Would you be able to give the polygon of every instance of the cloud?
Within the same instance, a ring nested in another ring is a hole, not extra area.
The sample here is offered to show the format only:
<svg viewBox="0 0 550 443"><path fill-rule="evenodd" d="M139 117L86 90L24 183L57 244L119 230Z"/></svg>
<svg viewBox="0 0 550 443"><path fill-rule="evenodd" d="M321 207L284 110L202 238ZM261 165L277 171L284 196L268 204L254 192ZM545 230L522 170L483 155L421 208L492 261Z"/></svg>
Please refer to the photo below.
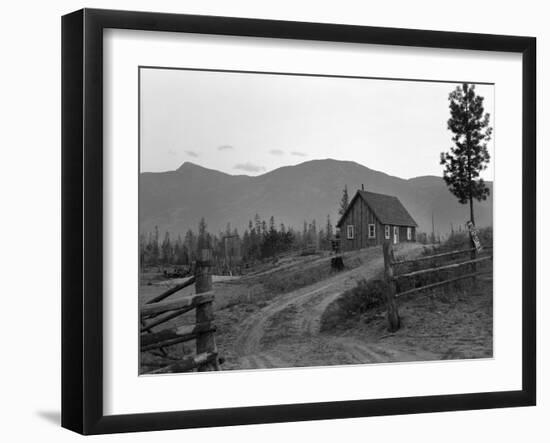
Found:
<svg viewBox="0 0 550 443"><path fill-rule="evenodd" d="M171 149L170 149L167 151L168 155L172 156L176 156L176 154L177 154L175 150Z"/></svg>
<svg viewBox="0 0 550 443"><path fill-rule="evenodd" d="M291 155L296 156L302 157L306 157L307 155L306 153L297 151L293 151L292 150Z"/></svg>
<svg viewBox="0 0 550 443"><path fill-rule="evenodd" d="M188 150L186 150L185 153L189 156L195 158L199 157L199 154L194 151Z"/></svg>
<svg viewBox="0 0 550 443"><path fill-rule="evenodd" d="M218 150L219 151L228 150L232 150L235 148L231 145L222 145L217 148Z"/></svg>
<svg viewBox="0 0 550 443"><path fill-rule="evenodd" d="M279 149L273 149L269 151L270 154L278 156L284 155L284 151Z"/></svg>
<svg viewBox="0 0 550 443"><path fill-rule="evenodd" d="M265 171L265 167L258 165L256 165L250 162L245 162L247 163L241 163L234 165L234 169L240 170L248 172L258 172Z"/></svg>

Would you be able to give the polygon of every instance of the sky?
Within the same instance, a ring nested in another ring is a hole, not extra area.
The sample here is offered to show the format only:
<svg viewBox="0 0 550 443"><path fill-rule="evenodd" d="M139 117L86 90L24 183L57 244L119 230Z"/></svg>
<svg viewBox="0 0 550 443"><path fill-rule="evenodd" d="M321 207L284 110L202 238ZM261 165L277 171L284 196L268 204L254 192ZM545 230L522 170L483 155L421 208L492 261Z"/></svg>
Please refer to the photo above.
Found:
<svg viewBox="0 0 550 443"><path fill-rule="evenodd" d="M357 162L372 169L403 178L431 175L442 176L439 154L450 149L452 133L446 128L449 116L448 95L458 85L454 83L284 75L143 68L140 72L140 171L155 172L174 170L186 161L234 175L243 174L255 176L283 166L294 165L309 160L330 158ZM485 111L491 114L491 124L494 129L494 85L476 85L476 92L484 97ZM494 141L490 140L488 148L492 160L481 176L488 180L493 180Z"/></svg>

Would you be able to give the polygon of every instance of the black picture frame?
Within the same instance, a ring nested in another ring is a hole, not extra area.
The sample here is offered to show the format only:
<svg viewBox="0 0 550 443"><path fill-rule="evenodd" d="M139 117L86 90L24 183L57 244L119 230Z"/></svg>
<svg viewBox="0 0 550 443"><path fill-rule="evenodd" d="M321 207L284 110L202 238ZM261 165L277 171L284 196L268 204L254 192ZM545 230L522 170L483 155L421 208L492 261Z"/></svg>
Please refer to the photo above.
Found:
<svg viewBox="0 0 550 443"><path fill-rule="evenodd" d="M83 434L94 434L296 421L524 406L535 405L536 401L536 70L536 38L526 37L416 30L207 16L83 9L64 16L62 20L62 426ZM522 112L523 203L522 212L523 229L522 286L522 389L515 391L445 395L232 408L105 416L103 410L103 313L102 284L103 248L102 171L103 149L103 30L108 28L309 40L509 52L522 54L523 83Z"/></svg>

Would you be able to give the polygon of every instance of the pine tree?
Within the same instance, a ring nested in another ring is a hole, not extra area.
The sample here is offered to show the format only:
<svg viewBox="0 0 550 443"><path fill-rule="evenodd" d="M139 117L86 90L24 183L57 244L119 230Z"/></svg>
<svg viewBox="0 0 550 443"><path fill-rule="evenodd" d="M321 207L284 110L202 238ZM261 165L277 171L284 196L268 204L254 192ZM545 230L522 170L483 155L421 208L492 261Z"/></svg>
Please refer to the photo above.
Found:
<svg viewBox="0 0 550 443"><path fill-rule="evenodd" d="M345 185L343 190L342 199L341 197L339 212L338 210L339 215L343 215L347 208L349 204L349 199L347 185Z"/></svg>
<svg viewBox="0 0 550 443"><path fill-rule="evenodd" d="M199 222L198 232L197 249L198 254L203 249L210 249L210 236L207 231L207 225L204 217L202 217Z"/></svg>
<svg viewBox="0 0 550 443"><path fill-rule="evenodd" d="M302 239L302 247L306 247L308 245L309 241L309 231L308 224L306 220L305 219L303 224Z"/></svg>
<svg viewBox="0 0 550 443"><path fill-rule="evenodd" d="M484 113L483 103L484 97L475 94L475 86L464 83L449 94L450 117L447 124L450 131L454 134L452 140L454 144L448 152L440 153L440 164L444 166L443 178L449 188L451 193L456 196L461 204L469 203L470 209L470 219L475 226L473 203L474 200L482 201L487 199L490 191L485 182L480 176L480 172L486 169L490 158L487 148L487 142L491 140L492 129L489 125L490 113Z"/></svg>
<svg viewBox="0 0 550 443"><path fill-rule="evenodd" d="M243 235L242 246L242 256L245 261L249 261L254 259L252 244L252 238L253 231L251 231L245 230Z"/></svg>
<svg viewBox="0 0 550 443"><path fill-rule="evenodd" d="M151 253L151 264L156 265L158 264L159 256L159 230L158 226L155 226L154 234L152 242Z"/></svg>
<svg viewBox="0 0 550 443"><path fill-rule="evenodd" d="M326 237L328 241L332 240L333 234L333 228L331 223L330 214L327 215L326 232Z"/></svg>
<svg viewBox="0 0 550 443"><path fill-rule="evenodd" d="M321 248L322 249L326 249L327 241L325 231L321 228L318 232L317 236L317 240L316 242L317 246Z"/></svg>
<svg viewBox="0 0 550 443"><path fill-rule="evenodd" d="M139 262L140 266L140 270L143 269L144 263L145 265L146 253L146 245L145 238L144 234L140 233L139 236L139 258L140 258Z"/></svg>
<svg viewBox="0 0 550 443"><path fill-rule="evenodd" d="M178 236L174 249L175 262L179 265L184 265L188 264L187 259L187 253L186 248L182 239L181 235L178 235Z"/></svg>
<svg viewBox="0 0 550 443"><path fill-rule="evenodd" d="M316 220L314 219L310 225L310 232L308 237L308 242L313 244L317 249L318 245L318 237L317 233Z"/></svg>
<svg viewBox="0 0 550 443"><path fill-rule="evenodd" d="M166 231L164 239L161 246L162 258L161 257L162 263L166 265L171 263L172 257L172 249L169 232L167 231Z"/></svg>
<svg viewBox="0 0 550 443"><path fill-rule="evenodd" d="M261 233L261 220L259 214L256 213L255 217L254 218L256 233L258 235L262 234Z"/></svg>
<svg viewBox="0 0 550 443"><path fill-rule="evenodd" d="M197 241L194 232L190 229L189 228L185 236L184 243L185 247L187 251L187 264L189 264L194 260L196 256L195 253L197 249L197 244L196 246Z"/></svg>

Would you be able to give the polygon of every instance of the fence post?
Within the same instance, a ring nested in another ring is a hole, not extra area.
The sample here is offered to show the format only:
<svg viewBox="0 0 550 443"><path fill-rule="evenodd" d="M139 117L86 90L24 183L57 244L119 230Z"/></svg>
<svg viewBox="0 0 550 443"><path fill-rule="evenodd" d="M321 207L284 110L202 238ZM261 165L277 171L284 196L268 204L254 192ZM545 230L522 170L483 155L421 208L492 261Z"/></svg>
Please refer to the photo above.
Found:
<svg viewBox="0 0 550 443"><path fill-rule="evenodd" d="M471 259L474 260L477 258L477 249L471 233L470 232L471 247L473 248L471 254ZM476 274L477 270L477 266L474 262L474 264L472 264L472 268L471 272ZM474 275L473 279L474 287L477 285L477 279Z"/></svg>
<svg viewBox="0 0 550 443"><path fill-rule="evenodd" d="M469 222L467 225L469 230L470 246L472 249L470 256L471 259L473 260L477 258L477 251L479 240L477 237L477 233L475 229L473 222ZM477 273L477 267L475 263L471 265L471 273ZM477 284L477 279L474 275L473 280L474 288Z"/></svg>
<svg viewBox="0 0 550 443"><path fill-rule="evenodd" d="M212 290L212 277L211 273L212 259L212 254L210 249L202 249L196 262L195 273L195 290L196 294L208 292ZM198 355L205 352L217 352L214 333L212 331L199 334L196 340L196 351ZM213 303L209 302L196 307L196 323L212 322L214 318L213 311ZM217 354L214 362L209 362L199 367L197 371L201 371L219 370Z"/></svg>
<svg viewBox="0 0 550 443"><path fill-rule="evenodd" d="M387 314L390 332L394 332L398 330L400 326L400 320L395 296L396 292L396 281L393 279L394 275L393 265L394 259L393 249L391 245L390 241L385 241L383 245L384 265L384 271L386 286L387 287L386 292Z"/></svg>

